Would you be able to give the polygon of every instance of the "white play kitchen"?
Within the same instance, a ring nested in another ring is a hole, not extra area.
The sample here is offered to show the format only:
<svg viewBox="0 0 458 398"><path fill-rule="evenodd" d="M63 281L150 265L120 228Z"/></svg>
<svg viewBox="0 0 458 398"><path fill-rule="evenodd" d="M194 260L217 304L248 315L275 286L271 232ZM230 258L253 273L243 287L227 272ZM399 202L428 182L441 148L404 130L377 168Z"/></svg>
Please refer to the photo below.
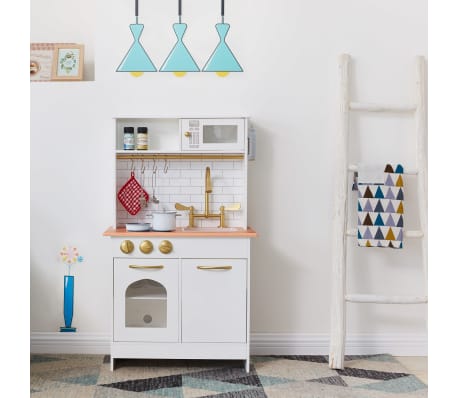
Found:
<svg viewBox="0 0 458 398"><path fill-rule="evenodd" d="M249 126L249 118L116 117L113 122L116 139L115 163L116 167L116 211L114 225L103 233L112 240L113 276L113 323L111 349L111 370L115 369L115 360L121 358L221 359L245 360L245 369L249 371L250 241L257 233L247 225L247 180L249 160L254 159L255 151L254 131Z"/></svg>

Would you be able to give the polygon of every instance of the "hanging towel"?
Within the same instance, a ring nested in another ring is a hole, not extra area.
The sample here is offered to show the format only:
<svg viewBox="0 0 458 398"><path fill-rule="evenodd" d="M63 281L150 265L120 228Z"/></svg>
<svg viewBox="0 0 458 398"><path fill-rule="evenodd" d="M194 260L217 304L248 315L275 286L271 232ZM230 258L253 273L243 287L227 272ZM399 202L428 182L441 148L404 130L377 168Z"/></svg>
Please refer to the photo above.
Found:
<svg viewBox="0 0 458 398"><path fill-rule="evenodd" d="M375 165L371 165L360 163L357 164L358 173L358 177L357 181L361 184L384 184L385 178L384 165L382 164Z"/></svg>
<svg viewBox="0 0 458 398"><path fill-rule="evenodd" d="M357 238L359 246L368 247L386 247L399 249L403 247L403 237L404 215L403 200L404 200L403 166L398 164L395 169L388 163L384 170L384 183L362 183L358 174L358 219Z"/></svg>

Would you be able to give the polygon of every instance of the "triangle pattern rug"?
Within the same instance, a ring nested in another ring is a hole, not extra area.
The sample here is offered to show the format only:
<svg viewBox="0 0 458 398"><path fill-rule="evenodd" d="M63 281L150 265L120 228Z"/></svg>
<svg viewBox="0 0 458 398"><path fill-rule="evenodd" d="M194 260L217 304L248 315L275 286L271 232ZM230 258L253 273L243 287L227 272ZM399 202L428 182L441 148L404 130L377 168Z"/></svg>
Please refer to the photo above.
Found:
<svg viewBox="0 0 458 398"><path fill-rule="evenodd" d="M52 355L31 356L31 396L35 398L61 396L71 397L116 398L146 398L163 397L186 398L225 398L310 397L319 398L323 397L406 398L427 397L427 385L410 373L393 357L387 354L373 355L347 356L344 370L335 370L328 368L328 356L297 355L293 356L255 356L251 358L250 372L246 374L243 361L171 360L117 360L115 372L110 371L109 356L97 355Z"/></svg>

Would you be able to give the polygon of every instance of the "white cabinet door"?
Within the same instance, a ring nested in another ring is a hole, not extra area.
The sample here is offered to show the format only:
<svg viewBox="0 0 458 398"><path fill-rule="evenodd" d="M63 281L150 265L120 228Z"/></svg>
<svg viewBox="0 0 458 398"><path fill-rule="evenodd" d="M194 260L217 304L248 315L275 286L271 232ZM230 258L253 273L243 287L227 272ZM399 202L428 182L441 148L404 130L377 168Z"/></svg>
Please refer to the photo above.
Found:
<svg viewBox="0 0 458 398"><path fill-rule="evenodd" d="M182 263L182 342L246 342L247 286L247 269L246 260L240 259L184 259Z"/></svg>
<svg viewBox="0 0 458 398"><path fill-rule="evenodd" d="M142 341L175 342L179 341L179 307L178 302L179 268L178 259L124 259L114 258L114 300L113 323L114 341Z"/></svg>

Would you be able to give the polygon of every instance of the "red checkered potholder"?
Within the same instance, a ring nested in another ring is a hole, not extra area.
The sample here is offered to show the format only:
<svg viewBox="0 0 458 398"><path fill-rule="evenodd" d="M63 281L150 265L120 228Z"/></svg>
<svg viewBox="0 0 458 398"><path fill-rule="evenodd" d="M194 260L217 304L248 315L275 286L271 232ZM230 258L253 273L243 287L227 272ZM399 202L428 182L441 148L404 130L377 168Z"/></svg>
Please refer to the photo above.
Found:
<svg viewBox="0 0 458 398"><path fill-rule="evenodd" d="M134 172L131 172L131 176L129 180L125 183L118 193L118 198L121 203L128 212L132 215L136 215L141 209L140 198L143 196L147 202L149 200L149 196L147 192L143 189L139 183L135 178Z"/></svg>

